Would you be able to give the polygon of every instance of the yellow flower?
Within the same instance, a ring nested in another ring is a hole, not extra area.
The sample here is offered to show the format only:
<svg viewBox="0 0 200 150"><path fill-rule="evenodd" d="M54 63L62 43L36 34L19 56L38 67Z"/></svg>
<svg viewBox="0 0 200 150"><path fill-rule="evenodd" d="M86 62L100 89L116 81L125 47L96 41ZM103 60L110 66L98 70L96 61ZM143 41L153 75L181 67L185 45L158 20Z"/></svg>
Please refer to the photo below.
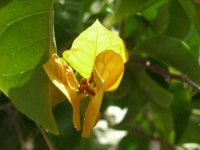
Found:
<svg viewBox="0 0 200 150"><path fill-rule="evenodd" d="M99 110L102 102L104 92L114 91L118 87L124 72L124 64L128 59L128 54L124 45L123 41L118 36L101 25L98 20L93 24L93 25L81 33L75 40L72 45L71 49L64 52L63 55L64 59L73 67L71 68L63 59L54 54L50 59L44 66L45 70L49 77L56 87L60 89L70 102L73 108L73 122L75 127L78 131L81 130L80 119L80 100L87 96L91 99L86 109L82 133L82 137L89 137L92 130L96 123L100 119L100 114ZM74 69L83 77L79 84L74 75L72 68Z"/></svg>

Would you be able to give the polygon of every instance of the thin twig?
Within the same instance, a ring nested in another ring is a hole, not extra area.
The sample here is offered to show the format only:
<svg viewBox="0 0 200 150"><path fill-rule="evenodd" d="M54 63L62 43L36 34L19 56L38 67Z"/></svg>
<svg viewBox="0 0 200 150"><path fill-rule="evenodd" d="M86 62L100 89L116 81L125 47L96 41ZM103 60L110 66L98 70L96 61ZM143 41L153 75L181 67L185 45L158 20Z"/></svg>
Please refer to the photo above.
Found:
<svg viewBox="0 0 200 150"><path fill-rule="evenodd" d="M8 107L11 107L13 105L11 104L13 103L9 102L5 104L1 104L0 107L0 111L6 111Z"/></svg>
<svg viewBox="0 0 200 150"><path fill-rule="evenodd" d="M10 103L12 102L8 103L4 105L0 105L0 110L4 110L9 116L9 117L11 120L16 130L19 140L21 146L21 150L22 150L26 149L24 147L24 141L22 132L18 123L16 117L13 113L13 110L12 110L14 107L12 103ZM54 150L54 149L45 131L37 124L36 125L40 131L45 141L46 142L49 149L50 150Z"/></svg>
<svg viewBox="0 0 200 150"><path fill-rule="evenodd" d="M5 108L5 112L6 111L14 126L16 130L19 140L20 146L21 146L21 150L22 150L26 149L24 147L24 140L23 135L18 122L15 115L13 110L12 110L14 107L12 103L10 103L12 102L8 103L4 106L1 106Z"/></svg>
<svg viewBox="0 0 200 150"><path fill-rule="evenodd" d="M129 131L129 132L137 135L138 136L139 136L148 140L152 140L160 142L161 144L170 150L176 150L175 146L173 145L172 145L166 141L158 137L153 137L155 136L148 135L143 132L138 130L139 129L134 128Z"/></svg>
<svg viewBox="0 0 200 150"><path fill-rule="evenodd" d="M5 111L5 106L3 105L4 106L0 105L0 111Z"/></svg>
<svg viewBox="0 0 200 150"><path fill-rule="evenodd" d="M40 127L41 126L36 123L36 125L41 133L49 149L50 150L54 150L53 146L50 141L48 135L47 137L47 132L46 134L45 130L44 130Z"/></svg>
<svg viewBox="0 0 200 150"><path fill-rule="evenodd" d="M195 89L199 92L200 92L200 86L194 82L186 75L179 75L171 73L165 70L150 63L150 61L144 60L131 60L132 63L136 65L142 66L158 74L159 74L165 78L165 80L169 82L170 81L173 79L175 79L188 84L190 86Z"/></svg>

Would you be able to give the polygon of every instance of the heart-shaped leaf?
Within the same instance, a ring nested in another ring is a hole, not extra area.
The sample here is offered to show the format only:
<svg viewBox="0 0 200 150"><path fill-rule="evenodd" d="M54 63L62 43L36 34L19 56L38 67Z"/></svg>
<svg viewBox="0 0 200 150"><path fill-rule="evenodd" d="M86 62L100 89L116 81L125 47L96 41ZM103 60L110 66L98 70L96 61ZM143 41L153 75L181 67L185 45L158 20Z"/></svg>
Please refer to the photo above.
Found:
<svg viewBox="0 0 200 150"><path fill-rule="evenodd" d="M121 55L124 63L128 60L128 54L126 50L125 46L122 40L119 36L102 26L98 20L94 23L94 24L81 33L74 41L70 50L69 51L65 51L63 54L64 59L68 61L72 67L73 68L85 78L89 78L92 72L93 68L93 66L96 56L103 51L108 50L112 50L117 53Z"/></svg>
<svg viewBox="0 0 200 150"><path fill-rule="evenodd" d="M52 96L51 93L55 91L54 96L59 92L51 85L49 80L42 66L48 59L51 54L55 52L55 48L53 40L53 0L27 0L23 1L19 0L15 0L11 1L0 1L0 71L0 89L9 97L16 107L19 110L31 119L41 124L46 129L53 133L58 134L57 124L56 123L52 113L52 104L51 100Z"/></svg>

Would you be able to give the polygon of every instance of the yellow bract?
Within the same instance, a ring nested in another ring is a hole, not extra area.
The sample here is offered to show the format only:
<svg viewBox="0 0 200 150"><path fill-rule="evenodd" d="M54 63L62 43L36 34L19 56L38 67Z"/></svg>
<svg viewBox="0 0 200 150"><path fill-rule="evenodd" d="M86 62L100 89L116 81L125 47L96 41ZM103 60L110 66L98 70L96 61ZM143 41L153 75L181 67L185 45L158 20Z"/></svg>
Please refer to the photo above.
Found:
<svg viewBox="0 0 200 150"><path fill-rule="evenodd" d="M73 108L73 122L75 127L78 131L81 130L80 119L80 100L87 96L91 99L86 109L85 116L83 126L82 137L89 137L92 130L95 125L100 117L100 108L102 101L104 92L113 91L118 87L123 75L124 71L124 64L128 59L128 54L124 45L123 41L118 36L101 25L98 20L93 24L93 25L80 34L74 41L71 49L64 52L63 55L64 59L78 72L84 77L79 84L75 77L74 73L72 69L64 60L60 58L55 54L53 54L49 61L44 65L44 68L52 82L67 98L70 102Z"/></svg>
<svg viewBox="0 0 200 150"><path fill-rule="evenodd" d="M106 50L111 50L121 55L121 57L124 63L128 60L128 54L125 47L124 43L120 37L103 26L101 24L97 19L96 22L91 26L81 33L74 41L70 50L65 51L63 54L64 59L79 73L85 78L89 78L92 72L94 62L97 55L102 52Z"/></svg>
<svg viewBox="0 0 200 150"><path fill-rule="evenodd" d="M69 66L67 64L64 60L60 58L55 54L52 55L52 56L46 64L44 64L44 68L48 75L50 79L57 88L65 95L72 105L73 109L73 122L76 129L79 130L81 129L80 124L80 114L79 116L80 108L80 99L87 95L84 93L77 93L79 85L74 75L72 68Z"/></svg>
<svg viewBox="0 0 200 150"><path fill-rule="evenodd" d="M124 71L124 66L122 58L120 55L111 50L107 50L97 55L97 56L95 60L95 65L98 72L103 79L104 81L104 91L109 91L113 90L113 91L118 87L119 83L117 82L119 78L120 81Z"/></svg>
<svg viewBox="0 0 200 150"><path fill-rule="evenodd" d="M94 77L97 87L97 92L95 96L91 98L91 100L86 111L84 123L82 136L85 137L89 137L93 127L95 126L96 122L96 120L98 120L100 112L99 111L100 107L102 102L103 96L104 91L109 90L109 88L113 86L117 80L121 77L124 71L124 66L123 61L120 55L110 50L107 50L102 52L96 57L95 62L93 68L93 73Z"/></svg>

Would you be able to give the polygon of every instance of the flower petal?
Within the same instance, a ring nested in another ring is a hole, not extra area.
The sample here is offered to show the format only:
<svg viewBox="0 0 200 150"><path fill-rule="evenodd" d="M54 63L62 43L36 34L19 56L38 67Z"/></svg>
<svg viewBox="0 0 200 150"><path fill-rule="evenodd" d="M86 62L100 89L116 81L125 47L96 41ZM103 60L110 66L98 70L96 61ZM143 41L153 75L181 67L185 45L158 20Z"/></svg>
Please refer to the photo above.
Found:
<svg viewBox="0 0 200 150"><path fill-rule="evenodd" d="M124 66L123 61L120 55L111 50L107 50L102 52L96 57L93 69L93 73L94 77L97 87L97 92L95 96L91 98L90 102L88 106L85 114L85 118L83 128L82 137L89 137L92 130L96 123L99 119L100 115L99 117L100 112L99 112L103 97L104 91L109 89L112 88L112 90L115 90L119 84L120 81L122 77L124 70Z"/></svg>
<svg viewBox="0 0 200 150"><path fill-rule="evenodd" d="M65 95L72 105L73 109L73 122L76 129L79 130L81 129L80 124L80 99L85 95L82 95L76 92L76 91L79 86L79 85L74 75L73 71L70 66L68 66L66 62L55 54L52 55L52 56L46 64L44 64L44 68L50 79L55 86Z"/></svg>
<svg viewBox="0 0 200 150"><path fill-rule="evenodd" d="M118 87L120 83L123 76L124 72L122 73L121 74L115 83L110 87L108 88L110 89L106 89L105 92L110 92L115 91Z"/></svg>
<svg viewBox="0 0 200 150"><path fill-rule="evenodd" d="M100 112L99 112L103 97L104 91L103 84L103 80L98 73L95 67L95 65L93 71L94 78L96 81L97 86L98 90L97 88L98 91L95 96L91 99L89 104L88 105L85 115L84 123L83 128L82 137L89 137L91 132L93 128L96 124L100 117Z"/></svg>
<svg viewBox="0 0 200 150"><path fill-rule="evenodd" d="M70 50L65 51L63 54L64 59L69 62L70 65L85 78L89 78L91 74L96 56L103 51L110 49L121 55L122 59L124 63L128 60L128 54L125 47L124 43L120 37L103 26L101 24L97 19L96 22L91 26L81 33L74 41Z"/></svg>
<svg viewBox="0 0 200 150"><path fill-rule="evenodd" d="M104 91L114 91L118 86L120 82L124 72L124 66L123 61L120 55L111 50L107 50L103 52L102 52L96 57L95 61L95 65L98 72L103 79L104 81Z"/></svg>

